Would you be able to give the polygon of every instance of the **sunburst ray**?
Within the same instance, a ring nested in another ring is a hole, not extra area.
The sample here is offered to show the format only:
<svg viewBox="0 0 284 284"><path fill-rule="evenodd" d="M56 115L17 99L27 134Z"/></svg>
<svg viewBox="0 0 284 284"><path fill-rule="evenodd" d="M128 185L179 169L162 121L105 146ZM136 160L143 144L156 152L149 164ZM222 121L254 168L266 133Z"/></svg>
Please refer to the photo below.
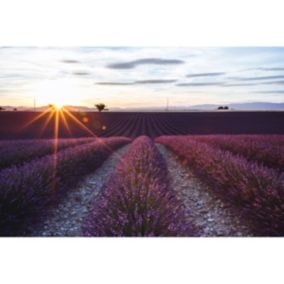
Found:
<svg viewBox="0 0 284 284"><path fill-rule="evenodd" d="M56 181L57 165L57 161L58 143L59 125L59 110L56 110L55 112L54 129L54 145L53 154L52 177L52 189L55 193L56 189Z"/></svg>
<svg viewBox="0 0 284 284"><path fill-rule="evenodd" d="M54 117L55 111L53 110L52 112L51 110L43 125L40 131L39 136L41 137L45 130L47 126L53 117Z"/></svg>
<svg viewBox="0 0 284 284"><path fill-rule="evenodd" d="M68 132L70 136L72 136L72 132L70 128L66 118L63 110L65 108L62 108L59 113L60 114L60 118L61 118L64 125Z"/></svg>
<svg viewBox="0 0 284 284"><path fill-rule="evenodd" d="M31 125L32 124L37 121L48 113L48 112L52 111L54 111L49 108L45 110L30 121L23 126L22 129L24 129Z"/></svg>

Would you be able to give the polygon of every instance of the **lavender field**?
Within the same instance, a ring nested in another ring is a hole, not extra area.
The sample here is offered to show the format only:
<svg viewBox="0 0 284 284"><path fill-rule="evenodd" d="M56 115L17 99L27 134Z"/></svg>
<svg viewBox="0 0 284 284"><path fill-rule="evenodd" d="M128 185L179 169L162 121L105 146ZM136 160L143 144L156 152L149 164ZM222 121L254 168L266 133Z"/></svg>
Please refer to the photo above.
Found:
<svg viewBox="0 0 284 284"><path fill-rule="evenodd" d="M153 138L144 135L133 139L124 137L55 139L6 140L0 141L0 236L168 236L212 237L213 236L284 236L284 135L172 135Z"/></svg>

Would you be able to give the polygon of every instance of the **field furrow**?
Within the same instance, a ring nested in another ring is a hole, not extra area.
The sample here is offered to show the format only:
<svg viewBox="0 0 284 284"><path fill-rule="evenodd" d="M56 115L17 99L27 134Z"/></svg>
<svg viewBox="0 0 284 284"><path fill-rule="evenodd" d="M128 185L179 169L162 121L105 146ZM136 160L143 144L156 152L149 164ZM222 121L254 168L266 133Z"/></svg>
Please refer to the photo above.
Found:
<svg viewBox="0 0 284 284"><path fill-rule="evenodd" d="M203 136L192 136L197 141L206 143L214 147L232 152L233 154L240 155L251 161L255 161L262 165L283 171L284 171L284 152L283 137L272 136L269 140L264 136L259 136L241 135L237 136L225 135L207 135Z"/></svg>
<svg viewBox="0 0 284 284"><path fill-rule="evenodd" d="M233 207L237 208L241 215L257 223L259 235L283 235L284 229L283 213L284 187L284 176L279 172L249 161L241 157L222 150L213 148L205 143L198 142L189 137L183 136L174 137L172 136L164 136L157 139L156 142L161 143L171 150L186 164L188 168L193 170L196 175L206 183L222 198L230 203Z"/></svg>
<svg viewBox="0 0 284 284"><path fill-rule="evenodd" d="M164 158L166 159L171 179L171 186L176 192L178 197L183 203L185 207L188 220L188 222L194 225L198 236L206 237L219 236L253 236L253 232L252 225L239 216L232 208L217 197L208 186L203 183L186 167L181 163L177 156L168 150L162 145L157 145Z"/></svg>
<svg viewBox="0 0 284 284"><path fill-rule="evenodd" d="M191 236L195 233L190 224L186 222L184 208L183 210L182 202L177 199L176 194L169 186L168 173L166 163L151 139L145 136L141 136L132 142L128 150L121 160L111 177L104 186L94 203L92 212L86 217L84 232L85 236Z"/></svg>
<svg viewBox="0 0 284 284"><path fill-rule="evenodd" d="M60 198L72 187L78 183L83 177L101 166L103 163L113 151L129 143L129 139L121 137L113 138L100 139L93 142L60 151L57 155L49 155L39 159L27 163L20 167L10 167L0 172L0 235L16 235L27 230L24 224L36 222L39 217L44 215L46 208L57 203Z"/></svg>
<svg viewBox="0 0 284 284"><path fill-rule="evenodd" d="M75 187L68 192L62 201L55 207L50 209L47 217L43 220L38 228L34 229L30 229L32 236L83 236L82 227L84 218L91 212L94 200L103 185L115 168L121 157L129 147L126 145L113 153L95 172L89 175Z"/></svg>

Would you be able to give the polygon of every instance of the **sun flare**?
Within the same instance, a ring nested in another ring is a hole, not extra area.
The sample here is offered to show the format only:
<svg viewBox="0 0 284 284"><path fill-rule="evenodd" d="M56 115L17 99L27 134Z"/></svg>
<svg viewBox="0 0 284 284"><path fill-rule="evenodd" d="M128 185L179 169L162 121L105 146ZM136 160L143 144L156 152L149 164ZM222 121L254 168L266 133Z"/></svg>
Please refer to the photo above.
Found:
<svg viewBox="0 0 284 284"><path fill-rule="evenodd" d="M56 80L47 80L43 82L38 83L35 89L34 95L38 104L41 105L53 105L56 109L60 109L64 106L70 105L74 105L78 104L78 91L77 86L73 84L69 80L65 79L60 79Z"/></svg>
<svg viewBox="0 0 284 284"><path fill-rule="evenodd" d="M51 103L52 107L53 105L56 110L61 110L64 106L65 104L62 102L57 101L53 101L53 103Z"/></svg>

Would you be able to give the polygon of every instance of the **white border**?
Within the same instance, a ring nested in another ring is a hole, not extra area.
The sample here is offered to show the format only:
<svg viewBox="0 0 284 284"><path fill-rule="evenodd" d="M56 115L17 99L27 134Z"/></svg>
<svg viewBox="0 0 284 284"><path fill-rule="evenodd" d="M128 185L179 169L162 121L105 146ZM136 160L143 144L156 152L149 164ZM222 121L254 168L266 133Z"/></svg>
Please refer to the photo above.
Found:
<svg viewBox="0 0 284 284"><path fill-rule="evenodd" d="M58 283L98 283L102 284L115 283L133 283L137 284L154 283L228 283L232 284L247 283L265 284L270 283L279 283L283 276L283 264L281 260L284 252L283 239L276 239L272 240L253 238L248 239L224 238L212 238L204 239L193 238L167 239L163 238L147 239L137 239L114 238L102 239L71 238L51 239L31 238L21 240L11 239L0 242L1 254L1 272L0 276L1 282L6 284L19 283L39 283L43 284Z"/></svg>
<svg viewBox="0 0 284 284"><path fill-rule="evenodd" d="M51 0L47 1L41 0L2 0L0 4L0 45L49 46L279 46L284 45L283 30L283 1L279 0L262 1L252 0L240 0L236 1L228 0L177 0L173 1L159 0L146 0L142 1L128 0L106 0L102 1L94 0Z"/></svg>

